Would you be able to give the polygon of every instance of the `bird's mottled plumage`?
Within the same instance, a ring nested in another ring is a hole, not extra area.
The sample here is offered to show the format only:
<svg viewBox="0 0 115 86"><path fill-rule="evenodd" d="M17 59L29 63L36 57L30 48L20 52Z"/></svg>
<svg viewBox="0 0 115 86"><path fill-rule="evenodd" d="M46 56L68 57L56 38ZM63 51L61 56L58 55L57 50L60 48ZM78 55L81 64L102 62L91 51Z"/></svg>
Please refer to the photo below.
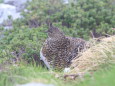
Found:
<svg viewBox="0 0 115 86"><path fill-rule="evenodd" d="M58 70L69 67L69 66L71 63L72 59L73 59L77 56L79 51L81 51L84 47L86 43L86 41L80 38L78 38L66 37L63 32L61 32L58 28L51 25L50 26L47 32L48 33L48 37L44 43L42 48L41 49L40 53L42 61L44 58L44 62L49 69L58 69Z"/></svg>

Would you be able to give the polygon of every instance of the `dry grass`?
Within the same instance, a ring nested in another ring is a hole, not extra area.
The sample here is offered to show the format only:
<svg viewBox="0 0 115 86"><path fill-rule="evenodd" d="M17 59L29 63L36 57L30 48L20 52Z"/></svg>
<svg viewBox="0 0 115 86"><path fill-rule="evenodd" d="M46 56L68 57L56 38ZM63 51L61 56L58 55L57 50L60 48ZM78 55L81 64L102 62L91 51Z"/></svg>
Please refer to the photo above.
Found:
<svg viewBox="0 0 115 86"><path fill-rule="evenodd" d="M93 71L98 69L100 66L101 65L106 64L115 63L115 36L110 36L112 37L104 38L100 39L100 41L98 44L96 40L94 40L90 43L94 45L85 51L86 52L81 53L81 56L80 57L73 60L72 63L71 67L72 69L70 72L71 74L82 73L89 71Z"/></svg>

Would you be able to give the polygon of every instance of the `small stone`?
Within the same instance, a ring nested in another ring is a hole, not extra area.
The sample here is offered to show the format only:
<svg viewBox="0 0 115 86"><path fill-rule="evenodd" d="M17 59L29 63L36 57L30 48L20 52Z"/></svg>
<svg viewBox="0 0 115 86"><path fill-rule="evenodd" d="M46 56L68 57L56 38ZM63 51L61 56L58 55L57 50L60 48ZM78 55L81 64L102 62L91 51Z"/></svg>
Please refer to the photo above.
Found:
<svg viewBox="0 0 115 86"><path fill-rule="evenodd" d="M18 86L55 86L51 84L45 84L33 82L31 83L30 83L19 85L15 85Z"/></svg>

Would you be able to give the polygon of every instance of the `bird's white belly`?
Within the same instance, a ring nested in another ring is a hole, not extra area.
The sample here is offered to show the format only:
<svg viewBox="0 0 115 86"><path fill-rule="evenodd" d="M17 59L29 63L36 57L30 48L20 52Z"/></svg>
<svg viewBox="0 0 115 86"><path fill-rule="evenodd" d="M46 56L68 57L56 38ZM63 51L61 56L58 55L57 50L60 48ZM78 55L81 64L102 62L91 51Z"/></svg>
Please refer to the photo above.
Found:
<svg viewBox="0 0 115 86"><path fill-rule="evenodd" d="M50 69L50 65L47 60L45 56L43 56L42 49L41 47L40 54L40 60L42 60L44 62L48 69Z"/></svg>

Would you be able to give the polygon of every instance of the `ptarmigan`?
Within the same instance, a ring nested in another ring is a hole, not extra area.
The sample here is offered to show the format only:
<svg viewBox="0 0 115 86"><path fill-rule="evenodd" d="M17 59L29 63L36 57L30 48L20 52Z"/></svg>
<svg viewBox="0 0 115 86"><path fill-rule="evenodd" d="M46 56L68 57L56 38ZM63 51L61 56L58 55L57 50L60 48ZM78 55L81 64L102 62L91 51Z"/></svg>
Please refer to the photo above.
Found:
<svg viewBox="0 0 115 86"><path fill-rule="evenodd" d="M43 61L49 70L50 69L55 69L59 70L69 67L71 63L72 59L73 59L77 56L79 51L83 50L84 46L85 48L86 42L86 41L80 38L76 38L70 37L65 36L63 32L62 32L56 27L55 27L51 24L47 32L48 33L48 37L44 43L42 49L41 47L40 56L42 61L43 59Z"/></svg>

